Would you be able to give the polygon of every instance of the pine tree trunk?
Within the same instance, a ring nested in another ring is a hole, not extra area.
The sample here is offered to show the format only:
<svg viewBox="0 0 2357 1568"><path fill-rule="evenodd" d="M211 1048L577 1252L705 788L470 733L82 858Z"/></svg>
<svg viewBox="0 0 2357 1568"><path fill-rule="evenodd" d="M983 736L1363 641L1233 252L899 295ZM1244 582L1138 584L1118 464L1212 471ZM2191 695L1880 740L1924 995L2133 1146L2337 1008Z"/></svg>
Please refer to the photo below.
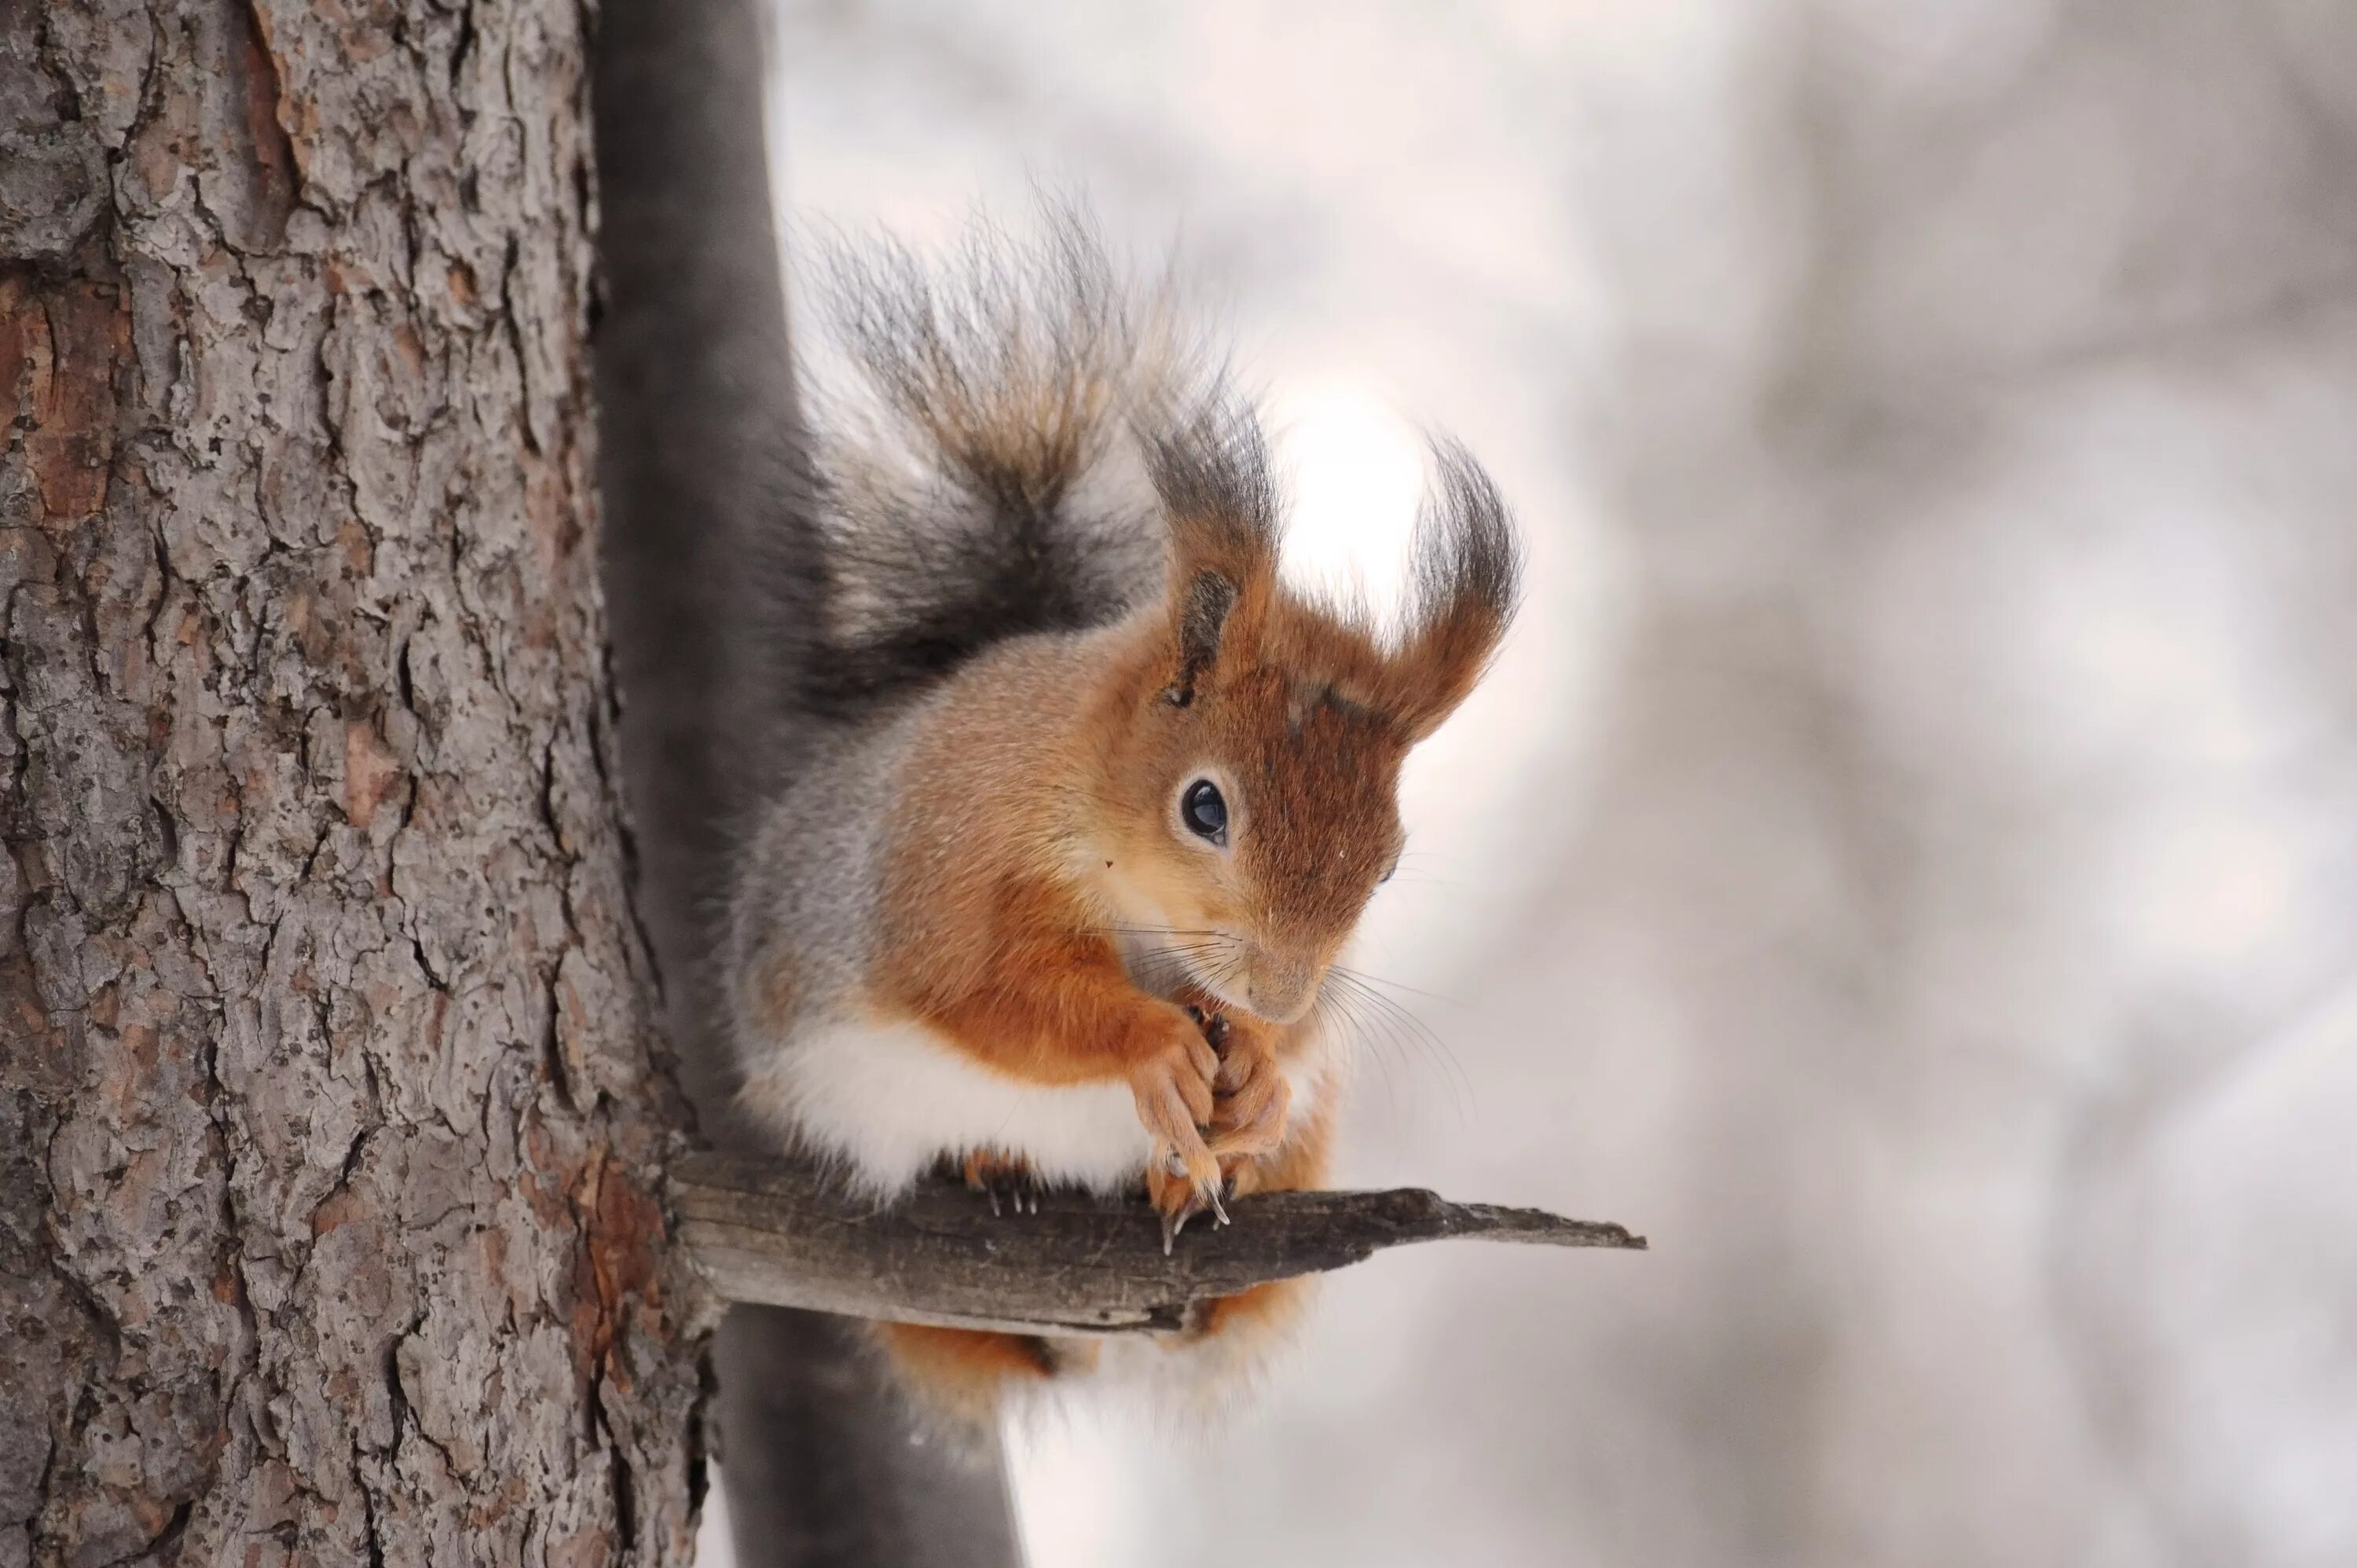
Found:
<svg viewBox="0 0 2357 1568"><path fill-rule="evenodd" d="M678 1110L650 1047L651 976L628 905L597 579L588 364L590 178L583 11L558 0L322 6L295 0L0 0L0 1564L681 1563L695 1486L696 1350L651 1192Z"/></svg>

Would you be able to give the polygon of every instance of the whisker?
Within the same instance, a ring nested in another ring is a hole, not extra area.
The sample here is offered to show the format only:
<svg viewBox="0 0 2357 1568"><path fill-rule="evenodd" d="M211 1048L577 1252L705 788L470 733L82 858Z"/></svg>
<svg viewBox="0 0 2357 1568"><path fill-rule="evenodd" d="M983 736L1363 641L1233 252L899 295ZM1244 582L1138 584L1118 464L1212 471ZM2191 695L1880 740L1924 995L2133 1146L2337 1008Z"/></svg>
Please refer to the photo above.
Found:
<svg viewBox="0 0 2357 1568"><path fill-rule="evenodd" d="M1405 1005L1372 988L1363 978L1354 972L1348 977L1348 983L1354 987L1374 1006L1395 1018L1402 1028L1413 1040L1438 1057L1455 1072L1463 1089L1469 1094L1471 1085L1461 1066L1438 1035Z"/></svg>
<svg viewBox="0 0 2357 1568"><path fill-rule="evenodd" d="M1240 943L1226 932L1192 933L1197 940L1164 942L1127 956L1127 968L1132 979L1145 990L1165 993L1183 984L1200 984L1206 967L1234 957ZM1146 935L1163 936L1165 930L1146 928L1110 928ZM1176 929L1168 929L1169 935L1189 935Z"/></svg>
<svg viewBox="0 0 2357 1568"><path fill-rule="evenodd" d="M1473 1092L1471 1079L1445 1041L1409 1009L1376 989L1367 975L1338 967L1329 971L1339 1009L1352 1020L1370 1045L1407 1056L1418 1055L1438 1066L1460 1126L1469 1122L1469 1107Z"/></svg>
<svg viewBox="0 0 2357 1568"><path fill-rule="evenodd" d="M1214 949L1165 950L1135 955L1129 962L1133 972L1192 971L1200 961L1214 955L1219 950Z"/></svg>
<svg viewBox="0 0 2357 1568"><path fill-rule="evenodd" d="M1386 1112L1396 1121L1404 1120L1401 1095L1400 1062L1396 1060L1388 1040L1373 1034L1344 992L1321 993L1318 1004L1322 1026L1331 1027L1340 1037L1361 1047L1382 1085Z"/></svg>
<svg viewBox="0 0 2357 1568"><path fill-rule="evenodd" d="M1354 982L1374 985L1455 1006L1465 1005L1459 999L1441 993L1426 991L1364 972L1337 964L1329 967L1329 973L1340 973Z"/></svg>

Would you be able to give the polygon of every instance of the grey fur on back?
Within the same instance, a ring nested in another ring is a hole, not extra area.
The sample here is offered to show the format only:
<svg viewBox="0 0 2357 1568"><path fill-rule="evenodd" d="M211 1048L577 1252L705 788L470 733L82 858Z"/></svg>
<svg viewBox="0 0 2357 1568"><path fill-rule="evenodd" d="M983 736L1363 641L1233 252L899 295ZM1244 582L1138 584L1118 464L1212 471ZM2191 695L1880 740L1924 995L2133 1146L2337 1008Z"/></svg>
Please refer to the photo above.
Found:
<svg viewBox="0 0 2357 1568"><path fill-rule="evenodd" d="M815 533L786 554L820 579L815 605L803 588L791 646L779 650L796 678L792 699L810 718L856 721L933 685L991 645L1028 633L1079 630L1105 623L1162 587L1167 532L1146 475L1140 439L1188 419L1215 395L1219 379L1178 329L1168 287L1126 288L1087 220L1069 209L1046 209L1037 234L1022 241L978 220L950 254L930 262L894 240L829 242L818 256L813 292L823 353L803 355L813 427L811 467L785 524Z"/></svg>
<svg viewBox="0 0 2357 1568"><path fill-rule="evenodd" d="M738 1057L750 1070L781 1042L775 1033L790 1015L796 1026L839 1017L843 1004L860 991L877 915L884 822L889 804L889 783L923 721L920 700L876 717L872 722L817 734L789 787L767 805L742 855L728 924L726 966L732 978L731 1025ZM783 964L794 976L790 1007L757 994Z"/></svg>

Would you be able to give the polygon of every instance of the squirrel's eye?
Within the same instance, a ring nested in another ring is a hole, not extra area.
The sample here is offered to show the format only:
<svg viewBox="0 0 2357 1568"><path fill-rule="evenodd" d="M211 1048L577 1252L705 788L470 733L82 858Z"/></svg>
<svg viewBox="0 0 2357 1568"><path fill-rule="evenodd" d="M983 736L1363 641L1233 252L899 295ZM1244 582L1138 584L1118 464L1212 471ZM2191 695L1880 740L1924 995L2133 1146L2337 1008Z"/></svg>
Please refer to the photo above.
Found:
<svg viewBox="0 0 2357 1568"><path fill-rule="evenodd" d="M1188 786L1181 799L1181 816L1188 828L1199 836L1215 843L1225 843L1227 836L1228 814L1226 802L1219 789L1210 779L1197 779Z"/></svg>

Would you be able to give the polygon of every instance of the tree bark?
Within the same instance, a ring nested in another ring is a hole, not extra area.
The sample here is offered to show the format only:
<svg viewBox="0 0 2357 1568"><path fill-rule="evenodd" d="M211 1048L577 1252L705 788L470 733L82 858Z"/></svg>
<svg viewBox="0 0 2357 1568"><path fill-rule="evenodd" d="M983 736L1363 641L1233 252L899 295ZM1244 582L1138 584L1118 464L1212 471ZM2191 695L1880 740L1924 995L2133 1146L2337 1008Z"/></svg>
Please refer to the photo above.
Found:
<svg viewBox="0 0 2357 1568"><path fill-rule="evenodd" d="M651 973L628 908L597 582L587 359L591 206L582 11L568 3L314 5L291 0L0 0L0 1563L608 1563L684 1561L697 1487L695 1343L654 1194L675 1107L649 1047Z"/></svg>
<svg viewBox="0 0 2357 1568"><path fill-rule="evenodd" d="M730 1116L731 1069L703 958L716 947L709 918L725 889L730 822L747 800L796 760L768 687L778 672L765 631L795 613L814 574L774 513L794 504L800 432L766 157L761 0L607 0L597 63L602 257L608 292L597 348L608 581L625 710L622 747L641 853L640 906L666 977L667 1020L707 1138L723 1147L766 1153L768 1141ZM739 1568L994 1568L1020 1561L1006 1486L995 1455L924 1441L851 1322L817 1313L743 1305L726 1314L715 1348L720 1442Z"/></svg>

